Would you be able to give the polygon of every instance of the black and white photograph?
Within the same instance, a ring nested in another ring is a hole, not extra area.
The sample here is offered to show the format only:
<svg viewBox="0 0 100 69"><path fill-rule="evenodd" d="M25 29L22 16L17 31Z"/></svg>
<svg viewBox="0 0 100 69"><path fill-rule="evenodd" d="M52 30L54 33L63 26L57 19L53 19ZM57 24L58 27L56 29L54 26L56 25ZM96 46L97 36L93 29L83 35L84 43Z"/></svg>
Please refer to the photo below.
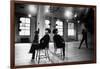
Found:
<svg viewBox="0 0 100 69"><path fill-rule="evenodd" d="M20 2L22 3L15 3L14 6L14 31L16 32L13 32L15 37L14 38L15 58L15 66L28 65L33 65L48 64L52 64L67 63L78 62L82 62L86 61L95 62L95 41L94 43L95 38L95 34L94 30L95 26L95 9L96 9L95 7L83 6L65 5L48 4L44 3L24 3Z"/></svg>

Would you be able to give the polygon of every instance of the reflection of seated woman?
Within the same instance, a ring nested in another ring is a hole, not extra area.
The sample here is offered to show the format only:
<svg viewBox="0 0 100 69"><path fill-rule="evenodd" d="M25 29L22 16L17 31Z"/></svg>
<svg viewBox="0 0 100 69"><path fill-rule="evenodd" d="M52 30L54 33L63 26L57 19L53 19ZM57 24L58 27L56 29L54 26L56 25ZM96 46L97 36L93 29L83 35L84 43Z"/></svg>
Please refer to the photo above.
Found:
<svg viewBox="0 0 100 69"><path fill-rule="evenodd" d="M56 29L53 30L54 35L53 39L55 44L56 44L56 47L59 48L63 48L63 58L64 56L63 60L65 57L65 42L63 38L59 35L57 34L58 32L58 30Z"/></svg>
<svg viewBox="0 0 100 69"><path fill-rule="evenodd" d="M34 40L32 41L32 45L30 50L29 53L32 53L32 59L34 59L35 55L35 50L38 46L38 42L39 44L38 39L39 39L38 34L40 32L36 31L35 32Z"/></svg>

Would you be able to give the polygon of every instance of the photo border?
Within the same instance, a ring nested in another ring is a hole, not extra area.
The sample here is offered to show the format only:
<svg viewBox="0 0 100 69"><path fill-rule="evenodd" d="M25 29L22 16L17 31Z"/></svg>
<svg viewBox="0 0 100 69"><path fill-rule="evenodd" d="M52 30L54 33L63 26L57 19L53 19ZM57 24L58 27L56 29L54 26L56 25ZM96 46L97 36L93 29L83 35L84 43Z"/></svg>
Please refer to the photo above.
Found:
<svg viewBox="0 0 100 69"><path fill-rule="evenodd" d="M10 65L11 69L22 68L38 67L51 66L55 66L66 65L70 65L83 64L87 64L96 63L96 6L94 5L89 5L75 4L69 4L57 3L43 2L28 1L10 1L10 32L11 30L10 35ZM15 5L16 3L27 4L34 4L38 5L36 4L43 5L49 5L58 6L71 7L69 6L74 7L85 7L94 8L95 9L94 12L94 20L93 27L94 25L93 33L94 31L93 36L93 48L94 46L93 50L94 49L93 55L94 59L91 61L85 61L71 62L56 63L50 64L41 64L27 65L22 65L16 66L15 63L15 21L14 23L15 19L14 21L15 17L15 13L14 15L15 9Z"/></svg>

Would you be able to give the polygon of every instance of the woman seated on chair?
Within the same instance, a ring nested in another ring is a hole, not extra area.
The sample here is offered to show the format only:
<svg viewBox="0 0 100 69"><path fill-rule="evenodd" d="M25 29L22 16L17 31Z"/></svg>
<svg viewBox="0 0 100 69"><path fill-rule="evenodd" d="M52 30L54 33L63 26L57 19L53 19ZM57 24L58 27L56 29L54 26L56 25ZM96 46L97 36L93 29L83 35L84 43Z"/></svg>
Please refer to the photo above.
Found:
<svg viewBox="0 0 100 69"><path fill-rule="evenodd" d="M40 43L39 46L42 50L43 49L47 47L47 49L49 44L50 38L49 34L51 33L51 30L47 28L45 30L45 35L40 39Z"/></svg>
<svg viewBox="0 0 100 69"><path fill-rule="evenodd" d="M30 50L30 53L34 54L32 56L32 60L34 60L35 56L35 50L39 49L43 49L47 47L47 49L49 44L50 38L49 33L51 33L50 29L45 29L45 34L40 40L40 44L36 44L36 46L34 45L34 41ZM36 38L35 36L34 38Z"/></svg>
<svg viewBox="0 0 100 69"><path fill-rule="evenodd" d="M59 30L55 29L53 31L54 36L53 39L56 46L56 48L62 48L63 50L63 60L65 57L65 42L63 38L59 35L58 36L58 31Z"/></svg>

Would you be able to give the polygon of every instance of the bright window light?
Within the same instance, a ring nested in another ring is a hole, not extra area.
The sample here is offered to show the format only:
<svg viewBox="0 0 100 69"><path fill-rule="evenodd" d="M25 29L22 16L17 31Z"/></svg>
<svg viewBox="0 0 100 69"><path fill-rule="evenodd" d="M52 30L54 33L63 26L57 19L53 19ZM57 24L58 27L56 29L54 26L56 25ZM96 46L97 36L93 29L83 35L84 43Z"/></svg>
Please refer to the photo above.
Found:
<svg viewBox="0 0 100 69"><path fill-rule="evenodd" d="M68 36L74 36L74 29L68 29Z"/></svg>
<svg viewBox="0 0 100 69"><path fill-rule="evenodd" d="M59 20L57 20L56 23L57 24L56 28L58 29L58 33L59 35L63 36L63 22Z"/></svg>
<svg viewBox="0 0 100 69"><path fill-rule="evenodd" d="M50 28L50 24L49 26L50 22L49 20L45 20L45 28Z"/></svg>
<svg viewBox="0 0 100 69"><path fill-rule="evenodd" d="M74 36L75 35L74 24L75 23L68 23L68 36Z"/></svg>
<svg viewBox="0 0 100 69"><path fill-rule="evenodd" d="M21 17L20 20L21 21L19 29L20 29L19 34L19 35L28 36L30 35L30 18Z"/></svg>

